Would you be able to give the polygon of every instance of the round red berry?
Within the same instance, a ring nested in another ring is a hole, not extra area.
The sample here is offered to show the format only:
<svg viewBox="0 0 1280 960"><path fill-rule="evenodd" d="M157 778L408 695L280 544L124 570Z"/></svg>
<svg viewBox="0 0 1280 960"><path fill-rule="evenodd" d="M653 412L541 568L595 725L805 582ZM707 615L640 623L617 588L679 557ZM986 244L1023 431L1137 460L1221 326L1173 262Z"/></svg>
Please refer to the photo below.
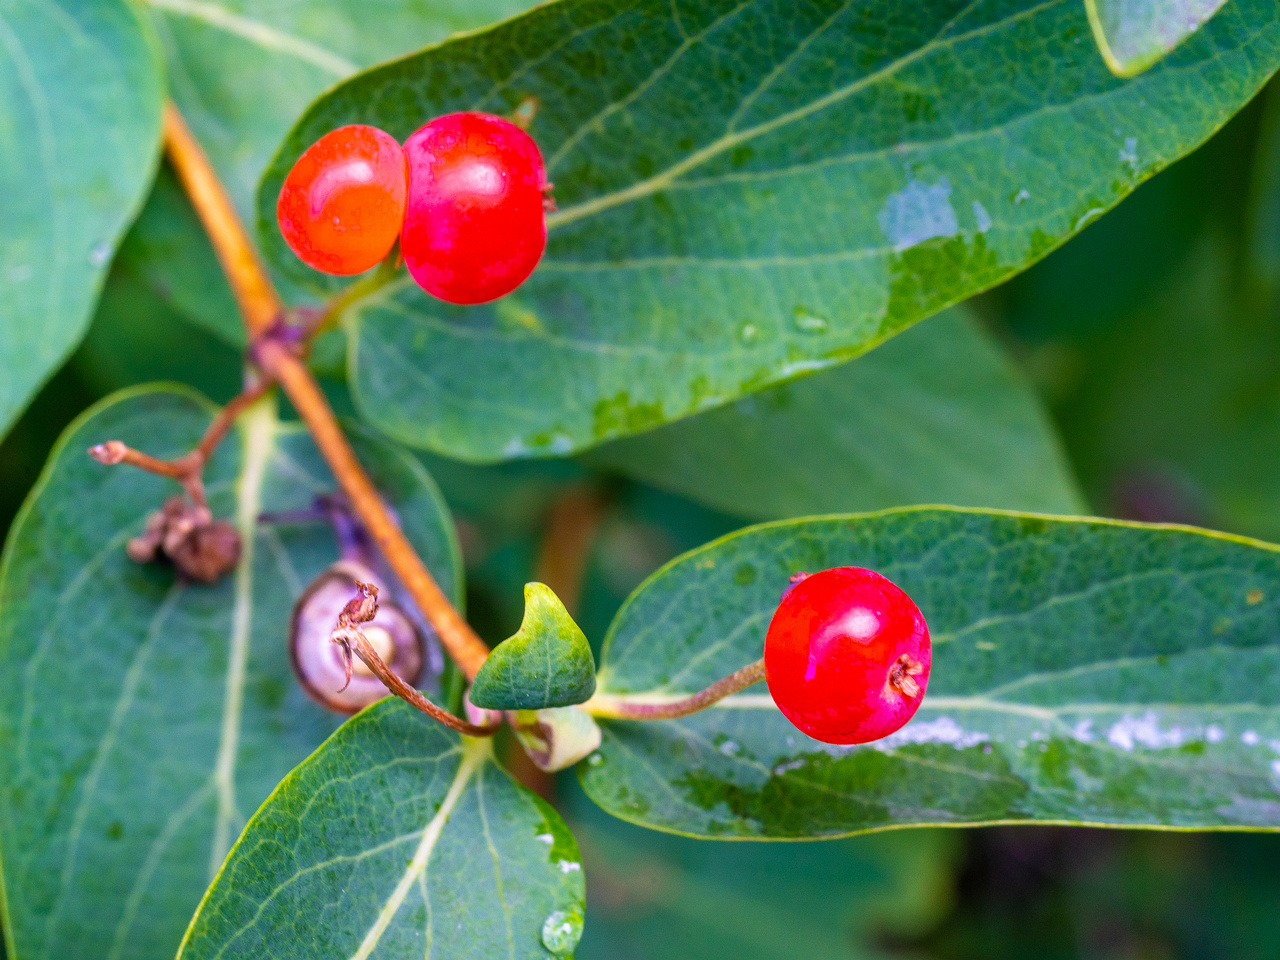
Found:
<svg viewBox="0 0 1280 960"><path fill-rule="evenodd" d="M809 576L799 575L783 598L770 623L765 644L766 684L777 706L802 732L827 743L849 744L877 740L899 729L913 716L925 694L931 666L931 644L924 617L909 596L883 575L859 567L837 567Z"/></svg>
<svg viewBox="0 0 1280 960"><path fill-rule="evenodd" d="M475 304L493 300L514 290L529 276L541 257L546 243L544 197L547 186L542 155L532 137L502 117L465 111L438 117L415 132L404 144L410 170L407 212L401 247L409 273L427 293L453 304Z"/></svg>
<svg viewBox="0 0 1280 960"><path fill-rule="evenodd" d="M360 273L377 265L390 252L400 234L405 212L408 172L403 148L391 135L368 125L349 125L329 132L305 151L288 174L278 200L277 214L282 234L293 252L307 265L330 274L347 275Z"/></svg>

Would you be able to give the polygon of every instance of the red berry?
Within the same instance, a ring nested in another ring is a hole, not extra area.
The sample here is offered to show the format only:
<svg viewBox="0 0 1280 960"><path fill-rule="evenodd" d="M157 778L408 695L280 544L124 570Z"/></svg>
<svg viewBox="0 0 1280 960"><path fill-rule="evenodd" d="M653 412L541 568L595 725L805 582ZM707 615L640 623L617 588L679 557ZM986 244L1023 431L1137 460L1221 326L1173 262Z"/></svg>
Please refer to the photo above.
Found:
<svg viewBox="0 0 1280 960"><path fill-rule="evenodd" d="M541 257L546 243L544 192L547 187L543 159L535 141L520 128L499 116L465 111L438 117L415 132L404 144L410 169L408 206L401 248L410 274L425 291L450 303L475 304L493 300L514 290L529 276Z"/></svg>
<svg viewBox="0 0 1280 960"><path fill-rule="evenodd" d="M391 250L400 233L404 218L408 175L404 152L393 136L368 125L348 125L327 133L303 153L287 176L278 200L277 215L283 236L294 253L309 266L331 274L346 275L357 274L376 266Z"/></svg>
<svg viewBox="0 0 1280 960"><path fill-rule="evenodd" d="M931 667L931 644L925 620L911 598L886 577L859 567L836 567L793 581L772 618L765 642L766 683L777 706L802 732L827 743L864 743L882 738L902 727L914 714L925 694Z"/></svg>

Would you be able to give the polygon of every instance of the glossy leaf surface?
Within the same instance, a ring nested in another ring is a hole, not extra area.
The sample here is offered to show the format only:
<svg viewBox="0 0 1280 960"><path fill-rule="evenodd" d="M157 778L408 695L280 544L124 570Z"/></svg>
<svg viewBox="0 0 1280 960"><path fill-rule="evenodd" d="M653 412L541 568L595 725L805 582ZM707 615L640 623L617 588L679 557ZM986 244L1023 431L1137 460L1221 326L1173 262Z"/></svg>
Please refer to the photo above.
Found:
<svg viewBox="0 0 1280 960"><path fill-rule="evenodd" d="M659 829L710 837L821 837L907 824L1053 821L1117 825L1280 829L1280 651L1275 630L1280 603L1280 551L1268 545L1190 529L1069 520L989 512L920 508L869 515L801 520L752 527L675 560L642 586L618 615L602 653L598 695L668 697L696 690L760 656L766 626L791 573L848 564L876 568L908 592L926 615L934 642L929 692L913 722L884 740L858 747L834 747L810 740L789 724L760 685L682 721L642 724L605 721L602 749L579 768L588 794L616 816Z"/></svg>
<svg viewBox="0 0 1280 960"><path fill-rule="evenodd" d="M1109 68L1120 77L1131 77L1151 67L1196 31L1223 6L1226 0L1085 0L1095 41Z"/></svg>
<svg viewBox="0 0 1280 960"><path fill-rule="evenodd" d="M525 586L525 610L520 630L494 649L475 678L468 697L474 705L497 710L537 710L583 703L595 690L595 664L588 641L554 592L542 583L530 583Z"/></svg>
<svg viewBox="0 0 1280 960"><path fill-rule="evenodd" d="M798 8L784 0L568 1L357 76L316 101L288 136L259 187L260 238L276 266L292 268L272 221L274 199L292 161L323 132L344 123L369 122L403 138L432 116L461 108L500 113L536 104L530 131L543 150L560 209L550 216L548 254L528 284L491 306L455 309L431 300L406 277L362 301L351 320L353 380L362 414L400 440L473 460L568 452L614 436L637 432L860 353L913 322L1025 267L1121 199L1138 183L1203 140L1258 89L1280 57L1280 28L1269 0L1235 0L1167 63L1130 82L1117 80L1092 50L1084 8L1071 0L925 4L820 2Z"/></svg>
<svg viewBox="0 0 1280 960"><path fill-rule="evenodd" d="M172 955L202 893L252 811L287 773L331 732L338 721L308 701L292 677L285 636L293 598L338 554L332 531L318 524L286 526L259 523L259 512L302 509L333 484L318 453L298 426L279 423L269 405L256 406L219 450L206 474L212 509L241 529L245 551L239 570L212 587L178 584L169 568L130 562L123 549L153 509L177 490L173 482L126 467L105 468L84 454L91 444L115 437L159 456L174 457L192 447L211 418L208 403L169 389L122 393L93 409L68 430L8 539L0 579L0 669L9 680L0 691L0 856L7 904L3 925L14 946L13 958L151 959ZM418 463L380 441L356 434L352 441L409 534L451 597L458 594L457 552L446 511Z"/></svg>
<svg viewBox="0 0 1280 960"><path fill-rule="evenodd" d="M163 84L160 60L151 35L130 4L122 0L20 0L5 5L0 26L0 200L4 227L0 232L0 435L76 345L85 329L117 243L145 195L158 152Z"/></svg>
<svg viewBox="0 0 1280 960"><path fill-rule="evenodd" d="M851 363L640 435L602 446L587 459L735 514L764 519L925 503L941 503L1063 513L1086 512L1077 487L1041 404L998 347L961 310L941 314Z"/></svg>
<svg viewBox="0 0 1280 960"><path fill-rule="evenodd" d="M400 702L385 701L352 719L284 781L251 821L195 917L179 954L180 960L204 958L395 958L411 956L541 958L570 955L583 928L584 881L576 842L557 813L493 763L488 741L463 740Z"/></svg>

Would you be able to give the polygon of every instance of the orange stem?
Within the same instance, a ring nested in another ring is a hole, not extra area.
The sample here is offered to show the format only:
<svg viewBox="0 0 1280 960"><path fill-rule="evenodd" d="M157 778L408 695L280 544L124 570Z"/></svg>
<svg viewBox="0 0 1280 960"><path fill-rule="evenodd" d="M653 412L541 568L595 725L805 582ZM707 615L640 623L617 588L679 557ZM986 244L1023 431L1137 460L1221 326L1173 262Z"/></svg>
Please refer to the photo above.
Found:
<svg viewBox="0 0 1280 960"><path fill-rule="evenodd" d="M355 512L408 592L434 627L447 651L468 678L472 680L488 656L488 648L451 605L403 533L390 516L371 481L360 465L323 394L301 359L285 345L267 338L258 345L258 356L265 372L277 379L307 427Z"/></svg>
<svg viewBox="0 0 1280 960"><path fill-rule="evenodd" d="M167 152L209 235L239 303L246 328L254 342L256 359L267 379L279 382L307 427L354 510L411 597L435 629L445 649L468 678L472 680L488 656L488 648L453 607L384 506L374 486L356 458L320 388L295 350L267 334L281 316L284 309L235 211L202 149L189 131L176 107L171 102L165 109L165 140Z"/></svg>
<svg viewBox="0 0 1280 960"><path fill-rule="evenodd" d="M164 139L166 152L212 243L238 303L250 337L255 338L268 330L283 312L283 306L258 257L220 180L174 104L167 101L164 111Z"/></svg>

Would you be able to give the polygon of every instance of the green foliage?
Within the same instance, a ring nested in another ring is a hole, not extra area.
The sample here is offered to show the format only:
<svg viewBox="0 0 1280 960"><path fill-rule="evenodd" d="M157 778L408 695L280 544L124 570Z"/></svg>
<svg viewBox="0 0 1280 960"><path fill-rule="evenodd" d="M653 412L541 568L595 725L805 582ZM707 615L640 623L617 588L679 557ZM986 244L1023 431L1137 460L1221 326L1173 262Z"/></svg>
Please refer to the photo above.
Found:
<svg viewBox="0 0 1280 960"><path fill-rule="evenodd" d="M141 0L139 20L124 0L12 0L0 16L0 87L14 106L0 123L0 433L83 335L78 351L0 455L0 481L22 494L25 465L94 394L152 379L177 379L223 401L241 388L244 336L219 264L175 178L163 166L133 227L155 160L163 76L243 214L253 213L286 300L295 306L347 284L308 273L282 248L272 213L281 177L301 148L337 123L370 121L401 137L446 109L521 110L546 153L558 200L547 258L528 286L485 308L457 309L432 302L403 278L365 296L311 356L335 402L420 449L462 517L478 628L507 636L519 617L519 586L557 567L547 519L584 483L602 512L575 616L598 639L621 598L661 561L740 522L926 501L1080 514L1075 466L1095 507L1280 536L1275 319L1280 259L1280 110L1245 111L1228 134L1096 227L1088 224L1239 111L1280 62L1280 23L1269 0L1024 0L789 4L779 0L562 0L489 30L422 47L529 6L528 0ZM953 834L912 831L816 845L693 844L665 833L734 838L816 838L923 823L1051 822L1201 829L1280 830L1276 548L1194 530L941 507L804 519L745 530L679 558L637 589L608 632L598 695L666 699L696 690L760 655L765 626L790 572L850 562L877 567L914 594L935 630L933 683L917 720L885 741L851 749L813 743L785 723L760 685L692 718L654 724L596 721L580 706L597 684L588 640L549 588L530 583L520 632L496 649L471 691L479 704L523 711L497 744L552 769L587 751L579 774L603 812L558 789L584 850L552 809L497 768L488 744L454 736L393 701L336 726L292 681L283 635L293 597L338 554L327 526L260 516L305 507L334 483L304 430L263 401L243 418L207 471L213 506L246 534L247 558L222 584L200 588L124 558L123 545L176 485L86 458L84 447L112 436L166 458L190 448L212 412L194 393L156 387L111 398L71 425L7 539L0 582L0 922L12 960L188 957L570 956L584 927L584 868L598 885L579 956L883 956L882 935L917 936L947 908ZM359 458L451 600L461 605L459 553L447 507L417 459L359 427L348 427ZM910 331L910 325L1010 276L1078 235L1031 278ZM1033 377L1070 440L1071 466L1015 360ZM1266 912L1220 877L1201 902ZM1174 882L1168 871L1124 883L1159 899ZM579 452L578 459L481 467L475 462ZM1132 901L1114 880L1085 883L1098 900ZM456 707L464 685L455 670L440 699Z"/></svg>
<svg viewBox="0 0 1280 960"><path fill-rule="evenodd" d="M347 723L322 747L286 779L250 822L194 918L179 953L180 960L222 957L316 958L420 955L531 958L571 955L583 928L584 882L576 841L555 811L493 764L488 741L460 739L398 701L383 701Z"/></svg>
<svg viewBox="0 0 1280 960"><path fill-rule="evenodd" d="M1099 49L1109 68L1119 77L1132 77L1151 67L1189 37L1222 7L1226 0L1085 0L1090 24Z"/></svg>
<svg viewBox="0 0 1280 960"><path fill-rule="evenodd" d="M1274 800L1280 733L1276 714L1278 654L1274 629L1280 597L1280 553L1268 545L1188 529L1065 520L989 512L918 508L870 515L791 521L750 528L686 555L651 578L618 614L601 657L599 694L679 697L761 656L765 629L790 574L840 565L868 566L893 579L917 601L930 626L935 651L929 691L914 722L886 739L862 747L833 747L810 740L786 722L763 689L728 699L699 715L661 723L605 722L602 749L580 768L587 793L614 815L651 827L699 836L794 838L839 835L902 824L1028 821L1190 827L1280 827L1280 806Z"/></svg>
<svg viewBox="0 0 1280 960"><path fill-rule="evenodd" d="M0 194L4 222L0 237L0 437L4 434L41 384L56 370L82 336L119 238L142 201L157 158L163 78L153 37L127 0L18 0L5 6L0 34L5 54L0 65Z"/></svg>
<svg viewBox="0 0 1280 960"><path fill-rule="evenodd" d="M594 661L588 641L554 592L543 584L530 582L524 588L525 610L520 630L493 650L474 680L468 697L475 706L500 710L538 710L551 707L562 707L584 702L593 694L596 684Z"/></svg>
<svg viewBox="0 0 1280 960"><path fill-rule="evenodd" d="M140 532L145 517L178 488L170 481L126 467L105 468L84 454L89 445L113 438L173 457L192 447L209 421L212 407L189 393L155 389L126 392L92 409L65 434L8 540L0 573L0 672L10 680L0 689L0 855L3 859L4 923L18 957L153 958L172 954L200 896L253 809L335 727L333 718L308 701L291 675L285 637L292 600L334 557L333 533L322 526L277 526L259 522L259 512L300 509L333 484L317 452L299 425L281 424L268 403L256 406L210 464L206 477L213 511L234 521L243 534L244 556L235 574L213 587L177 583L170 569L135 564L124 555L125 540ZM430 480L413 459L358 431L352 442L449 596L458 596L457 550L447 514Z"/></svg>
<svg viewBox="0 0 1280 960"><path fill-rule="evenodd" d="M283 176L304 147L338 124L367 121L403 138L434 114L459 108L507 113L526 101L538 104L530 129L545 154L560 210L547 219L551 235L544 263L521 290L487 307L457 309L431 300L405 277L362 300L351 317L351 381L362 416L404 442L473 461L567 452L616 436L634 433L859 354L922 317L1023 269L1119 200L1141 181L1199 143L1254 94L1277 65L1280 31L1270 0L1236 0L1165 64L1128 83L1113 78L1089 46L1085 11L1067 1L974 7L956 0L900 11L896 0L863 6L698 0L672 6L654 0L568 1L543 7L506 24L361 74L318 99L289 134L258 189L259 235L270 261L320 290L326 286L293 259L274 225L274 204Z"/></svg>
<svg viewBox="0 0 1280 960"><path fill-rule="evenodd" d="M852 363L641 435L607 444L587 457L591 464L613 468L729 512L760 519L857 510L872 510L911 503L940 503L1081 514L1086 511L1053 430L1039 402L1005 356L962 310L951 311L926 322Z"/></svg>

